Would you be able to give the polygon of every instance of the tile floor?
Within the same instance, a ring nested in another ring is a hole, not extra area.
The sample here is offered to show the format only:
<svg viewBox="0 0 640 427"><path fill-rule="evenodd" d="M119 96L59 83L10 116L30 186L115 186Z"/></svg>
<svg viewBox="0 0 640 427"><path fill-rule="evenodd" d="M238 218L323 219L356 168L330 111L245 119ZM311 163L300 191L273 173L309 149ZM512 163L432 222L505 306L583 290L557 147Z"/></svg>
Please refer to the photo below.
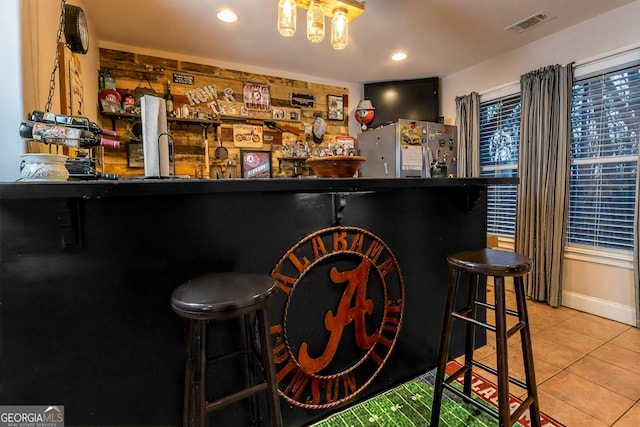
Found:
<svg viewBox="0 0 640 427"><path fill-rule="evenodd" d="M564 307L552 308L546 304L528 301L528 307L534 354L534 360L541 410L567 426L596 426L635 427L640 426L640 329ZM509 338L509 368L512 376L525 380L518 333ZM495 340L489 332L487 345L478 350L475 357L495 368ZM515 308L515 293L507 291L507 307ZM510 383L510 393L521 397L526 391ZM495 377L488 373L478 372L483 376L495 382ZM491 302L493 289L489 286L488 293Z"/></svg>

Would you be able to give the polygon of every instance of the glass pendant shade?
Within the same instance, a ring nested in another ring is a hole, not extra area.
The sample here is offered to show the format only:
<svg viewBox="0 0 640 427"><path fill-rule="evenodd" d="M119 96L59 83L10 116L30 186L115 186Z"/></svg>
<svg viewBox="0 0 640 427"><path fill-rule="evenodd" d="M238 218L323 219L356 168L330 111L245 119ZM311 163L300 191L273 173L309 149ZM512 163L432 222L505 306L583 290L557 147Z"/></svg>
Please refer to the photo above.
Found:
<svg viewBox="0 0 640 427"><path fill-rule="evenodd" d="M325 33L325 17L321 5L318 1L312 0L307 11L307 36L308 40L314 43L320 42L324 39Z"/></svg>
<svg viewBox="0 0 640 427"><path fill-rule="evenodd" d="M294 35L296 30L296 5L295 0L279 0L278 9L278 32L283 36L290 37Z"/></svg>
<svg viewBox="0 0 640 427"><path fill-rule="evenodd" d="M335 49L345 49L348 44L348 20L345 9L336 9L333 14L332 20L331 39L331 46Z"/></svg>

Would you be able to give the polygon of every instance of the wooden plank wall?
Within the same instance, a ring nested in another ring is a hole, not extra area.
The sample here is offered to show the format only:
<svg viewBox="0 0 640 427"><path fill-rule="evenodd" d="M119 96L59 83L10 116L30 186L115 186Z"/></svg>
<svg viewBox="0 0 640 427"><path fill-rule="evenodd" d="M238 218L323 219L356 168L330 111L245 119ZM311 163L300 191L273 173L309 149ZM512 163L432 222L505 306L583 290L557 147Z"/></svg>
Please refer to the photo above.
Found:
<svg viewBox="0 0 640 427"><path fill-rule="evenodd" d="M203 144L203 127L197 123L176 123L170 125L170 132L174 138L176 149L176 174L194 176L197 167L203 167L207 159L213 170L217 164L223 171L228 167L236 166L236 176L240 176L239 155L241 149L233 145L233 124L251 124L263 127L264 143L259 149L272 151L272 176L287 176L292 173L289 167L279 170L278 158L282 156L282 139L287 143L307 143L313 148L322 149L335 142L336 135L348 135L348 88L339 87L277 77L250 73L201 64L101 48L100 53L100 70L108 69L111 76L115 78L117 90L123 96L128 92L135 95L136 87L152 88L158 96L164 97L166 90L166 82L171 80L171 91L176 109L184 104L189 105L192 112L201 111L213 114L214 112L208 105L212 99L201 88L215 88L220 102L213 105L227 110L219 117L223 120L215 136L212 128L207 129L209 156L205 159ZM285 119L275 119L273 110L265 111L245 110L243 116L243 86L247 84L269 85L271 106L286 113ZM104 149L104 171L122 176L143 175L144 169L129 167L126 143L118 149ZM343 96L343 120L329 120L327 116L327 95ZM324 141L319 145L314 143L309 132L317 116L322 117L328 126ZM100 114L101 126L125 132L127 126L133 126L136 120L116 120ZM315 106L308 108L299 108L291 105L291 93L314 96ZM231 164L216 159L214 149L220 145L227 147ZM193 76L193 84L179 83L173 81L174 74ZM269 129L263 124L265 120L273 121L286 132ZM224 90L232 90L235 103L224 101ZM294 113L292 121L290 113Z"/></svg>

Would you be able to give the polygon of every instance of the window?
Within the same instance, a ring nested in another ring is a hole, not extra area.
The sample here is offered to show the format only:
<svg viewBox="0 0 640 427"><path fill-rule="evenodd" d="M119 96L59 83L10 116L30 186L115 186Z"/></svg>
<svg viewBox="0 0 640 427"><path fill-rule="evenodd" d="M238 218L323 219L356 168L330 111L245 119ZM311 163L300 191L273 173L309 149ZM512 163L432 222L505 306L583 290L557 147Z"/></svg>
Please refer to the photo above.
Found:
<svg viewBox="0 0 640 427"><path fill-rule="evenodd" d="M520 93L480 103L480 158L481 176L504 177L516 177L517 175L520 128L520 114L521 110ZM508 185L491 185L488 189L488 233L513 237L515 233L516 199L517 185L512 184Z"/></svg>
<svg viewBox="0 0 640 427"><path fill-rule="evenodd" d="M633 250L633 233L635 190L638 161L640 126L640 68L637 62L576 78L574 85L571 118L571 163L569 213L567 239L568 243L611 249Z"/></svg>

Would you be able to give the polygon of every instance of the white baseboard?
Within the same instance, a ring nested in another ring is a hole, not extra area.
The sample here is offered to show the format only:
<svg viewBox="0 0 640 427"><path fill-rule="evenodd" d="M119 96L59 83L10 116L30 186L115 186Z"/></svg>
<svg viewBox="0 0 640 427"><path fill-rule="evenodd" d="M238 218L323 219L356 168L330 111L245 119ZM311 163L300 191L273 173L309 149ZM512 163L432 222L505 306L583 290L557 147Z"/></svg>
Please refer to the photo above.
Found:
<svg viewBox="0 0 640 427"><path fill-rule="evenodd" d="M574 309L633 326L635 326L635 308L592 297L587 295L574 293L567 291L563 291L562 296L562 305Z"/></svg>

